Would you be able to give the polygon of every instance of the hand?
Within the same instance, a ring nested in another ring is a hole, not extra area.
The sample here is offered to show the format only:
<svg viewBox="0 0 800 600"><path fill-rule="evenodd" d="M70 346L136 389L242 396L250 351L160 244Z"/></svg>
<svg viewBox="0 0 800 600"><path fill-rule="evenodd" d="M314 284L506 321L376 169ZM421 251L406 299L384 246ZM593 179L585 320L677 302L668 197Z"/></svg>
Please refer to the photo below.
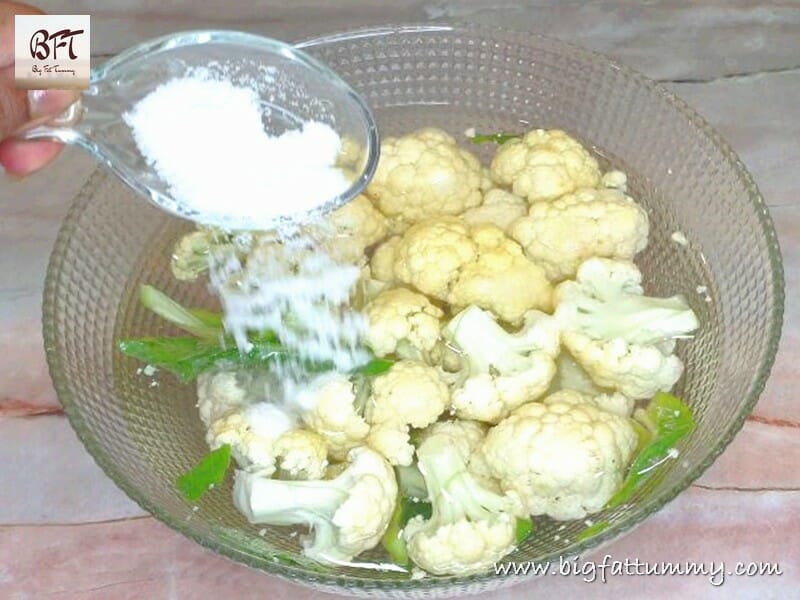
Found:
<svg viewBox="0 0 800 600"><path fill-rule="evenodd" d="M62 144L48 141L21 141L12 138L13 134L26 122L46 116L53 116L59 114L77 98L77 92L64 90L40 90L28 92L16 88L14 77L14 14L41 14L42 11L30 6L14 2L0 1L0 164L8 173L18 176L24 176L45 166L55 158L62 148Z"/></svg>

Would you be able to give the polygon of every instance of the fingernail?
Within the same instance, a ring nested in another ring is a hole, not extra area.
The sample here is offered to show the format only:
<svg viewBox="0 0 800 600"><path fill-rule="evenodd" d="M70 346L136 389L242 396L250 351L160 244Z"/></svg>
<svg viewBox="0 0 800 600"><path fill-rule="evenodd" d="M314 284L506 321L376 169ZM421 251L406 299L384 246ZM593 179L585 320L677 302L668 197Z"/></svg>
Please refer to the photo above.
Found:
<svg viewBox="0 0 800 600"><path fill-rule="evenodd" d="M78 99L80 93L76 90L30 90L27 95L28 99L29 115L30 120L35 120L44 117L56 116L61 113L70 105Z"/></svg>

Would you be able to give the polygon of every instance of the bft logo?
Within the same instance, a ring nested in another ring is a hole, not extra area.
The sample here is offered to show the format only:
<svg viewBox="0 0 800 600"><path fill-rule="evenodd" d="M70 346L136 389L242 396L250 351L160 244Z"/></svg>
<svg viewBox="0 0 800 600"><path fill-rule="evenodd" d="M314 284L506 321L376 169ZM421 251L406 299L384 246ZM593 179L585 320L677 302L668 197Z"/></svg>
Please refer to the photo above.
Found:
<svg viewBox="0 0 800 600"><path fill-rule="evenodd" d="M58 60L59 49L65 48L70 60L76 60L78 57L74 50L74 37L83 34L86 30L71 30L67 29L58 31L51 33L44 29L40 29L35 32L31 38L30 43L30 54L32 59L46 60L52 57L53 60Z"/></svg>
<svg viewBox="0 0 800 600"><path fill-rule="evenodd" d="M85 89L89 87L90 73L90 15L15 15L15 79L18 87L25 89Z"/></svg>

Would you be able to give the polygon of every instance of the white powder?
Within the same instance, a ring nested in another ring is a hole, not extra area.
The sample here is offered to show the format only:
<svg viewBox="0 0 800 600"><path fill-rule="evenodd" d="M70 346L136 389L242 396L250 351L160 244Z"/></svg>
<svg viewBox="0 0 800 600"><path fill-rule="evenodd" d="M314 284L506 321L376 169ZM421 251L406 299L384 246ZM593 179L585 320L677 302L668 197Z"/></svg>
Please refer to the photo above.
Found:
<svg viewBox="0 0 800 600"><path fill-rule="evenodd" d="M228 255L215 263L213 255L210 273L211 288L221 299L224 312L224 325L242 351L249 351L253 345L248 341L248 332L274 331L282 344L297 359L288 363L274 365L275 370L285 378L294 379L303 374L303 362L323 363L330 362L338 371L348 371L366 362L369 357L363 345L363 338L367 329L367 317L349 306L351 293L361 273L357 266L337 263L317 246L315 241L305 237L295 239L265 240L251 249L244 265L237 257Z"/></svg>
<svg viewBox="0 0 800 600"><path fill-rule="evenodd" d="M341 147L339 135L328 125L314 121L305 122L301 128L271 137L265 130L260 95L255 89L236 85L218 75L199 71L189 76L171 80L161 85L137 103L123 118L130 128L140 152L167 185L175 204L165 207L191 219L217 224L228 223L236 229L267 229L286 217L300 219L347 190L350 184L342 171L335 166Z"/></svg>
<svg viewBox="0 0 800 600"><path fill-rule="evenodd" d="M350 294L361 273L356 266L338 264L320 249L320 242L296 235L308 224L321 231L319 208L348 189L350 183L336 164L342 145L338 134L328 125L315 121L303 122L302 127L273 137L264 130L264 118L270 113L262 107L262 97L281 99L281 92L291 93L290 82L280 82L280 74L265 73L261 83L239 77L222 67L193 71L186 77L170 80L146 96L124 117L143 156L168 187L175 204L169 208L189 218L241 230L276 230L273 237L239 234L251 246L244 259L226 252L210 258L211 290L219 296L224 310L224 325L242 352L252 350L251 334L272 331L295 360L272 365L279 375L288 380L302 380L307 362L329 363L338 370L349 371L369 359L361 341L368 325L364 316L349 307ZM258 406L248 413L256 429L266 428L269 420L284 424L274 405Z"/></svg>

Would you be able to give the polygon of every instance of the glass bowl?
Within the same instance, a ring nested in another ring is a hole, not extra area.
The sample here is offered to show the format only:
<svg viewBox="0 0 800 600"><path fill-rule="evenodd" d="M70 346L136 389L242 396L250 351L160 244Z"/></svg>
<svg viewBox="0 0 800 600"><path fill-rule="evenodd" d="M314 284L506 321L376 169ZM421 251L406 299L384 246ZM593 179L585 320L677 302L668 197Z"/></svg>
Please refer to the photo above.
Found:
<svg viewBox="0 0 800 600"><path fill-rule="evenodd" d="M652 220L651 244L638 260L652 294L683 293L703 321L697 338L679 348L687 370L677 390L694 409L698 425L692 437L680 445L680 459L666 463L630 503L592 518L609 526L593 537L581 539L584 522L561 524L541 519L534 534L509 558L519 561L548 561L560 555L583 555L623 534L675 497L707 468L738 432L763 388L778 346L784 296L781 260L776 235L766 207L752 179L728 145L697 114L661 86L610 60L545 37L484 27L439 25L393 27L338 34L305 42L302 47L340 73L371 104L384 137L435 124L458 136L470 126L486 132L538 127L567 129L596 151L600 161L628 172L632 194L646 207ZM140 365L116 351L117 338L168 333L164 323L140 307L136 294L140 283L154 284L182 302L203 305L211 301L203 284L179 284L170 275L168 261L173 241L190 227L136 197L105 171L97 170L78 196L61 230L49 264L44 303L44 328L49 366L60 399L75 430L102 468L131 498L168 525L218 553L264 571L322 590L361 596L432 597L484 591L525 581L526 577L497 577L490 573L464 577L428 577L416 581L399 574L349 568L316 570L298 559L298 537L272 527L262 536L233 509L229 484L210 491L194 508L176 493L174 479L195 464L207 449L195 407L195 390L158 373L153 380L138 372ZM670 238L678 230L689 240L685 247ZM485 160L492 147L473 147ZM708 299L696 289L705 285Z"/></svg>

